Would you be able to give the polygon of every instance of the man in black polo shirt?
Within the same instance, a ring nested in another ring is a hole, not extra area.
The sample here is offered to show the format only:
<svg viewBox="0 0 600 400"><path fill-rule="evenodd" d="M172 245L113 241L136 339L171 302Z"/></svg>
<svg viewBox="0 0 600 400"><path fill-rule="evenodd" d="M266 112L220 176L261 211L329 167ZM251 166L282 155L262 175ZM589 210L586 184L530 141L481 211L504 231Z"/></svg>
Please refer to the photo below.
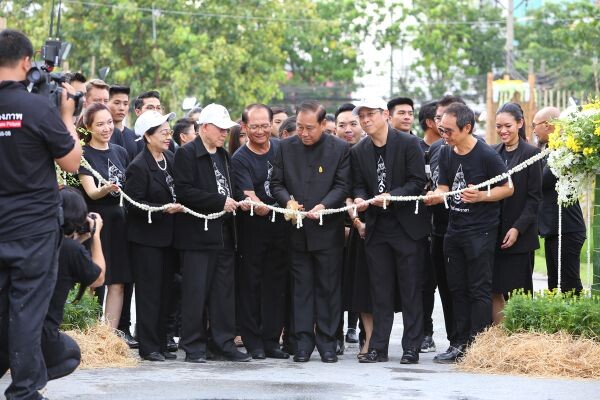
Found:
<svg viewBox="0 0 600 400"><path fill-rule="evenodd" d="M117 144L125 148L131 162L136 157L139 152L139 148L136 140L138 138L134 131L124 125L124 121L128 114L129 108L129 102L130 88L125 86L113 85L109 87L109 99L108 106L112 116L114 124L114 131L109 142Z"/></svg>
<svg viewBox="0 0 600 400"><path fill-rule="evenodd" d="M6 399L43 399L37 391L45 386L48 377L41 350L41 338L42 326L56 281L58 249L61 236L59 218L59 199L54 160L64 171L75 172L80 164L81 149L73 122L74 101L67 97L67 91L74 94L76 90L64 83L60 111L50 105L46 97L28 93L23 82L30 67L34 49L28 38L20 32L7 29L0 32L0 169L2 176L0 182L0 290L0 365L10 365L12 382L5 391Z"/></svg>

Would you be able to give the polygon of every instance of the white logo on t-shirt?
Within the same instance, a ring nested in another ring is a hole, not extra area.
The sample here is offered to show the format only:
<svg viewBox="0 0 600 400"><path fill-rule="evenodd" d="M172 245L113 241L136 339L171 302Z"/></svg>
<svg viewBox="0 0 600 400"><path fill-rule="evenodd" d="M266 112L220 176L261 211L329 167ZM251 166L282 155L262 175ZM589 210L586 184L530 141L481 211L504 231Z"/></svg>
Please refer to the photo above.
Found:
<svg viewBox="0 0 600 400"><path fill-rule="evenodd" d="M267 177L265 182L264 183L264 187L266 195L272 198L273 198L270 191L270 181L272 177L273 167L273 166L268 160L267 165Z"/></svg>
<svg viewBox="0 0 600 400"><path fill-rule="evenodd" d="M213 162L214 171L216 179L218 193L225 196L230 196L229 187L227 181L223 175L219 170L216 163L217 162Z"/></svg>
<svg viewBox="0 0 600 400"><path fill-rule="evenodd" d="M108 181L117 185L122 189L125 181L125 176L123 172L108 158ZM114 197L120 196L120 193L114 192L109 193Z"/></svg>
<svg viewBox="0 0 600 400"><path fill-rule="evenodd" d="M377 171L378 189L378 193L384 193L386 190L386 167L383 159L382 156L380 156L377 163Z"/></svg>

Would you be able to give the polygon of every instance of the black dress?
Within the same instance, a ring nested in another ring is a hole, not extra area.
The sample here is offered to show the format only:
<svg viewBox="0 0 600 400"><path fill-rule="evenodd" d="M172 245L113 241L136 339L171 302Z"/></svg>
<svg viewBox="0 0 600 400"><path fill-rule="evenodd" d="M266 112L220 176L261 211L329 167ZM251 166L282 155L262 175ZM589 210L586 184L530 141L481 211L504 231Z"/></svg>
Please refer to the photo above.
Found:
<svg viewBox="0 0 600 400"><path fill-rule="evenodd" d="M103 228L101 232L101 241L106 263L105 285L123 283L133 282L129 258L127 235L125 219L125 209L119 205L120 193L112 193L94 201L83 191L88 207L88 211L100 214L103 220ZM109 143L109 150L99 150L87 145L83 147L84 157L94 170L98 171L103 178L118 185L122 188L125 181L125 170L129 163L127 152L123 147ZM88 169L81 167L78 174L92 176L97 186L98 182Z"/></svg>

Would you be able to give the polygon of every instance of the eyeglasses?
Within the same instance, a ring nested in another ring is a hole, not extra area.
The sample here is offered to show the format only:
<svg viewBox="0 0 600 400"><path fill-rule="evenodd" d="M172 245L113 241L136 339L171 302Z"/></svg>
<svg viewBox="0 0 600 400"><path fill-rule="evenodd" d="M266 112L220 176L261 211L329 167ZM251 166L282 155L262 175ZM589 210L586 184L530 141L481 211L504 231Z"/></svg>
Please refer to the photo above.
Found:
<svg viewBox="0 0 600 400"><path fill-rule="evenodd" d="M162 112L164 111L164 107L161 105L156 105L158 106L152 105L148 105L144 107L145 110L152 111Z"/></svg>
<svg viewBox="0 0 600 400"><path fill-rule="evenodd" d="M260 125L248 125L249 130L255 132L259 130L266 131L271 129L271 124L264 124Z"/></svg>
<svg viewBox="0 0 600 400"><path fill-rule="evenodd" d="M173 130L163 130L159 132L162 136L162 137L167 138L173 137Z"/></svg>
<svg viewBox="0 0 600 400"><path fill-rule="evenodd" d="M452 129L448 129L440 127L438 127L438 130L440 134L444 135L448 135L448 136L452 134L453 132L453 130Z"/></svg>
<svg viewBox="0 0 600 400"><path fill-rule="evenodd" d="M372 119L375 115L381 112L382 112L382 110L378 110L376 111L372 111L364 113L360 113L358 116L360 120L364 120L366 118Z"/></svg>
<svg viewBox="0 0 600 400"><path fill-rule="evenodd" d="M535 129L537 125L547 124L548 121L546 120L538 123L532 122L532 126L531 124L532 129Z"/></svg>

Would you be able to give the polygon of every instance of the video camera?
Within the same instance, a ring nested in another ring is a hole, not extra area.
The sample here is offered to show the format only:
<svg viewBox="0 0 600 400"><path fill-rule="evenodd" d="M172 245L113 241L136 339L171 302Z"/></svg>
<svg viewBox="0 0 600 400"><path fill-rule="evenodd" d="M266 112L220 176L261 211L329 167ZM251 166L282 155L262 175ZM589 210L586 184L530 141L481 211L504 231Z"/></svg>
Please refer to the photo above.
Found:
<svg viewBox="0 0 600 400"><path fill-rule="evenodd" d="M62 89L61 84L67 81L65 74L52 72L55 67L59 67L64 59L68 56L71 46L68 42L64 42L57 38L53 38L54 6L53 0L50 28L50 37L46 41L41 50L42 62L34 62L32 67L27 74L27 79L31 84L31 92L39 94L48 98L52 104L60 110L63 87ZM83 95L80 91L74 95L67 93L69 98L71 98L75 101L75 105L74 115L80 115L83 105ZM59 0L59 7L56 34L58 38L60 27L60 20L61 6Z"/></svg>

